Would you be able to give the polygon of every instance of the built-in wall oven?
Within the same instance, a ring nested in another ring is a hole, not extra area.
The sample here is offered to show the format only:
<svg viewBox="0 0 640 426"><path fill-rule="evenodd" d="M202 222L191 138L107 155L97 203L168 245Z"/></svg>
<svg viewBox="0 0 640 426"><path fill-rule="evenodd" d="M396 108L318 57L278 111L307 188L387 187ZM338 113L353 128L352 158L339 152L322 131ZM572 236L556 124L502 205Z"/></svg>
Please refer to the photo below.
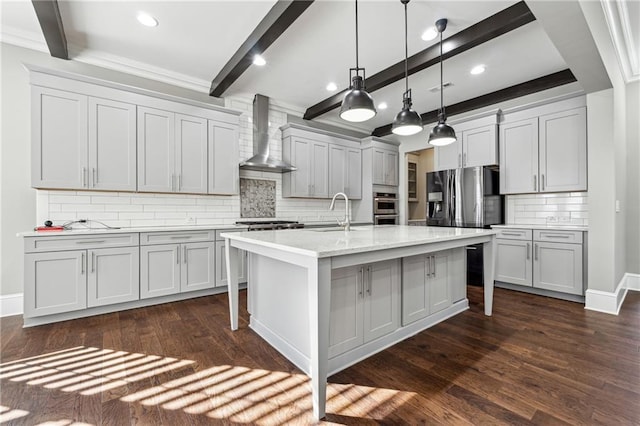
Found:
<svg viewBox="0 0 640 426"><path fill-rule="evenodd" d="M396 193L380 192L374 192L373 197L373 217L374 225L397 225L399 222L398 199Z"/></svg>

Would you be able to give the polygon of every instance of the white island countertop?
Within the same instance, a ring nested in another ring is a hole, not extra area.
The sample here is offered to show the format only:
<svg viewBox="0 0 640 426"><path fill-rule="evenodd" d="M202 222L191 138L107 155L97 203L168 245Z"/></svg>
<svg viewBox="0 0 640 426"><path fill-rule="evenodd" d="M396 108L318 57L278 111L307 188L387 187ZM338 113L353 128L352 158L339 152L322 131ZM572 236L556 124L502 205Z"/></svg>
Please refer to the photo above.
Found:
<svg viewBox="0 0 640 426"><path fill-rule="evenodd" d="M384 226L356 226L347 231L337 228L304 229L272 231L221 233L222 237L264 246L311 257L321 258L418 245L496 234L496 230L469 228L428 227L421 227L397 225L388 225Z"/></svg>

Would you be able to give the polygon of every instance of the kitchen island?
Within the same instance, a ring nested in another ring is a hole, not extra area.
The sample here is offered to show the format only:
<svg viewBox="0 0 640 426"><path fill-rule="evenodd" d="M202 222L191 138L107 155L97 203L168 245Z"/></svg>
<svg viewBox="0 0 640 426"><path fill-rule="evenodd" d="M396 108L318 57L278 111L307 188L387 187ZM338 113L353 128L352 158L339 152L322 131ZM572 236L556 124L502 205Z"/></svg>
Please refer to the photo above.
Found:
<svg viewBox="0 0 640 426"><path fill-rule="evenodd" d="M319 419L325 416L327 377L365 358L467 309L464 246L484 243L484 293L485 315L492 315L495 231L481 229L401 226L352 227L350 231L334 228L232 233L224 233L228 276L231 329L236 330L238 326L238 276L239 249L249 252L248 303L251 328L303 371L311 378L314 417Z"/></svg>

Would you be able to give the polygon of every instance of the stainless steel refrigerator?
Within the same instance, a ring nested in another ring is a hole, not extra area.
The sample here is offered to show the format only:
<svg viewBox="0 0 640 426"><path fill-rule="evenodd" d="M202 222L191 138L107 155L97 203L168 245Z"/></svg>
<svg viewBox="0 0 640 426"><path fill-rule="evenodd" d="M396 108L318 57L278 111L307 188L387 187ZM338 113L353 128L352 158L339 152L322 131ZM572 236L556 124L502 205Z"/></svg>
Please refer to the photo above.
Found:
<svg viewBox="0 0 640 426"><path fill-rule="evenodd" d="M434 226L486 228L491 225L503 223L504 213L504 197L499 194L499 173L497 169L485 166L460 169L456 169L427 173L427 226ZM467 284L474 285L483 285L483 244L467 246Z"/></svg>
<svg viewBox="0 0 640 426"><path fill-rule="evenodd" d="M427 173L427 226L436 226L485 228L491 225L503 223L503 197L499 193L499 172L494 168L484 166L440 171Z"/></svg>

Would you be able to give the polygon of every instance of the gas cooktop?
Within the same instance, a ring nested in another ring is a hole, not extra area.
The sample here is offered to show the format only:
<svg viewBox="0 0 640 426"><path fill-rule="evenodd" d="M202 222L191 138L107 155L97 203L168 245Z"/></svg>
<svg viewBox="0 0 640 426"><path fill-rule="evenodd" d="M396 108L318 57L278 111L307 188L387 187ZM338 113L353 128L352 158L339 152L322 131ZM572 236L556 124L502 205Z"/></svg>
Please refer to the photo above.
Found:
<svg viewBox="0 0 640 426"><path fill-rule="evenodd" d="M293 229L297 229L304 228L304 224L302 224L296 221L274 220L265 220L263 221L237 221L235 225L244 225L248 226L248 231L263 230L270 230Z"/></svg>

